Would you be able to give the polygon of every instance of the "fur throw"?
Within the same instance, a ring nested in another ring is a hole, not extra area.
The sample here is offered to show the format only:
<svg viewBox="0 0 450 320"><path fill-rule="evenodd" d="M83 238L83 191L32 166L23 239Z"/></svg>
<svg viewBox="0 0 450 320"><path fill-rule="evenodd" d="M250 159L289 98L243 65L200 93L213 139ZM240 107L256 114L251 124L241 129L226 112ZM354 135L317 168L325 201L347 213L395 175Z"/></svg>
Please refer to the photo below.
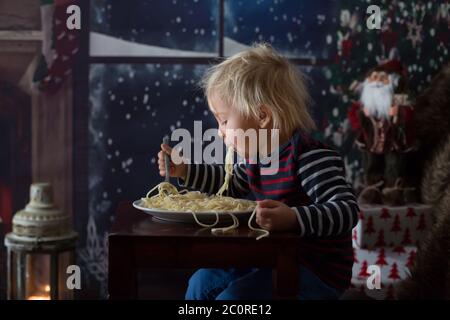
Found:
<svg viewBox="0 0 450 320"><path fill-rule="evenodd" d="M432 80L430 85L417 99L415 111L417 130L417 135L420 145L418 154L422 155L415 160L422 175L421 197L423 202L434 206L434 224L420 244L417 253L415 264L411 271L411 276L399 283L396 287L395 294L398 299L450 299L450 63Z"/></svg>
<svg viewBox="0 0 450 320"><path fill-rule="evenodd" d="M399 283L395 291L397 299L450 299L450 133L446 142L433 158L430 164L425 170L422 187L422 197L425 202L434 206L434 224L423 241L421 243L418 250L414 267L412 268L410 277Z"/></svg>
<svg viewBox="0 0 450 320"><path fill-rule="evenodd" d="M448 64L434 77L430 84L417 98L415 109L415 115L417 127L417 137L422 147L435 147L446 138L447 134L450 133L450 64Z"/></svg>

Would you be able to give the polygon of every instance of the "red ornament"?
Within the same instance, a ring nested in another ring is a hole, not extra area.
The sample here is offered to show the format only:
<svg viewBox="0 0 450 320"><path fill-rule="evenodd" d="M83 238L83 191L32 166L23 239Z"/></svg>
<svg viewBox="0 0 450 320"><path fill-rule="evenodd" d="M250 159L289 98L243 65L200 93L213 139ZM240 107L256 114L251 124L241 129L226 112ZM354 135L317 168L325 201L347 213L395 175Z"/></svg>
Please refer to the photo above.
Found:
<svg viewBox="0 0 450 320"><path fill-rule="evenodd" d="M371 275L367 272L368 264L366 260L364 260L361 265L361 268L359 274L360 277L367 277Z"/></svg>
<svg viewBox="0 0 450 320"><path fill-rule="evenodd" d="M386 261L385 253L384 249L381 249L379 252L379 254L377 258L377 261L375 263L381 267L385 265L388 265Z"/></svg>
<svg viewBox="0 0 450 320"><path fill-rule="evenodd" d="M400 231L401 231L400 219L398 214L397 214L394 219L394 220L391 230L392 232L397 233Z"/></svg>
<svg viewBox="0 0 450 320"><path fill-rule="evenodd" d="M399 254L404 253L406 252L403 246L397 246L397 247L393 249L393 251Z"/></svg>
<svg viewBox="0 0 450 320"><path fill-rule="evenodd" d="M380 218L385 219L391 218L391 216L388 209L386 208L382 208L382 212L380 216Z"/></svg>
<svg viewBox="0 0 450 320"><path fill-rule="evenodd" d="M351 39L345 39L347 40L342 40L342 55L344 59L349 57L350 56L353 45L353 43Z"/></svg>
<svg viewBox="0 0 450 320"><path fill-rule="evenodd" d="M67 13L67 8L72 4L76 4L77 1L71 0L64 1L57 1L55 2L52 26L52 30L54 34L54 40L53 49L55 53L53 60L50 66L48 66L48 75L44 78L39 80L38 86L40 90L51 93L55 93L59 89L66 78L72 73L77 53L79 52L80 30L76 29L68 29L66 25Z"/></svg>
<svg viewBox="0 0 450 320"><path fill-rule="evenodd" d="M405 245L411 244L411 241L410 232L408 228L406 228L403 238L402 243L400 244Z"/></svg>
<svg viewBox="0 0 450 320"><path fill-rule="evenodd" d="M350 107L348 113L347 112L347 117L351 126L351 128L355 131L359 131L361 128L361 124L359 119L358 112L361 108L361 106L359 102L354 101ZM360 214L362 215L362 211Z"/></svg>
<svg viewBox="0 0 450 320"><path fill-rule="evenodd" d="M408 207L407 209L407 213L406 215L407 217L412 218L416 216L416 214L413 208Z"/></svg>
<svg viewBox="0 0 450 320"><path fill-rule="evenodd" d="M352 239L355 241L357 241L357 231L355 228L353 231Z"/></svg>
<svg viewBox="0 0 450 320"><path fill-rule="evenodd" d="M374 233L375 231L374 227L373 226L373 220L372 216L369 216L369 220L368 218L365 230L365 233L370 234Z"/></svg>
<svg viewBox="0 0 450 320"><path fill-rule="evenodd" d="M392 265L389 276L389 278L395 280L400 279L400 277L398 271L397 263L395 261Z"/></svg>
<svg viewBox="0 0 450 320"><path fill-rule="evenodd" d="M397 33L390 30L386 30L381 33L381 39L384 46L385 47L385 51L388 52L397 44L398 39L398 35Z"/></svg>

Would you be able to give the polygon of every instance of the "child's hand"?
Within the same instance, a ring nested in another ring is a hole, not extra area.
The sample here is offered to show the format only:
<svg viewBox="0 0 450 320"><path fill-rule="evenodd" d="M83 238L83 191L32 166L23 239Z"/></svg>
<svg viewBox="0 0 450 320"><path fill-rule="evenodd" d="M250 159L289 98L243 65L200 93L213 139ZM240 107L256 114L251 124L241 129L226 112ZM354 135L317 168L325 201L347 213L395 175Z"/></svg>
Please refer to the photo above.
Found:
<svg viewBox="0 0 450 320"><path fill-rule="evenodd" d="M393 117L397 116L398 114L398 106L394 105L390 108L389 113L389 115Z"/></svg>
<svg viewBox="0 0 450 320"><path fill-rule="evenodd" d="M175 165L171 159L171 156L172 148L170 147L166 144L161 144L161 149L162 149L158 154L158 159L159 171L160 175L164 177L166 173L164 156L166 153L169 157L170 161L170 168L169 175L172 177L178 177L183 179L184 180L186 179L187 167L187 165L183 163Z"/></svg>
<svg viewBox="0 0 450 320"><path fill-rule="evenodd" d="M298 223L295 211L288 206L282 202L266 199L267 200L257 201L256 218L256 222L264 229L271 231L281 231L294 230L298 228Z"/></svg>

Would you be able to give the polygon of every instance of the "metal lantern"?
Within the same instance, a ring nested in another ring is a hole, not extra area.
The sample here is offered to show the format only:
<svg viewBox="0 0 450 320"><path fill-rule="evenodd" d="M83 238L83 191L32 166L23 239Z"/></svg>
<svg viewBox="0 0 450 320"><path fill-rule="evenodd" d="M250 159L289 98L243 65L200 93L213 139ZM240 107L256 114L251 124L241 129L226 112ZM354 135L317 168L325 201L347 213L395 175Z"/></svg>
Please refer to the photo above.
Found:
<svg viewBox="0 0 450 320"><path fill-rule="evenodd" d="M7 248L7 275L8 299L34 300L73 299L73 291L67 287L67 267L74 264L74 253L77 234L70 227L70 218L55 207L53 200L52 186L48 183L35 183L30 186L30 200L24 209L16 213L13 219L13 230L5 236L5 244Z"/></svg>

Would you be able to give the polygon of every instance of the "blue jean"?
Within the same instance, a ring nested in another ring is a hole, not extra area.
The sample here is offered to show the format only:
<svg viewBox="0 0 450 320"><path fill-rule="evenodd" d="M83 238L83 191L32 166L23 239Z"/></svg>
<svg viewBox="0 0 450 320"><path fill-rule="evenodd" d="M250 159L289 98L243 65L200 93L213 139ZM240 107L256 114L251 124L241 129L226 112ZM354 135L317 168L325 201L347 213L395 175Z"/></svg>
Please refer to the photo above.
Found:
<svg viewBox="0 0 450 320"><path fill-rule="evenodd" d="M272 291L272 270L255 268L247 269L199 269L190 278L185 297L186 300L268 300L273 298ZM300 267L299 288L298 300L329 300L338 299L341 293L340 291L330 287L324 283L313 273L304 267Z"/></svg>

